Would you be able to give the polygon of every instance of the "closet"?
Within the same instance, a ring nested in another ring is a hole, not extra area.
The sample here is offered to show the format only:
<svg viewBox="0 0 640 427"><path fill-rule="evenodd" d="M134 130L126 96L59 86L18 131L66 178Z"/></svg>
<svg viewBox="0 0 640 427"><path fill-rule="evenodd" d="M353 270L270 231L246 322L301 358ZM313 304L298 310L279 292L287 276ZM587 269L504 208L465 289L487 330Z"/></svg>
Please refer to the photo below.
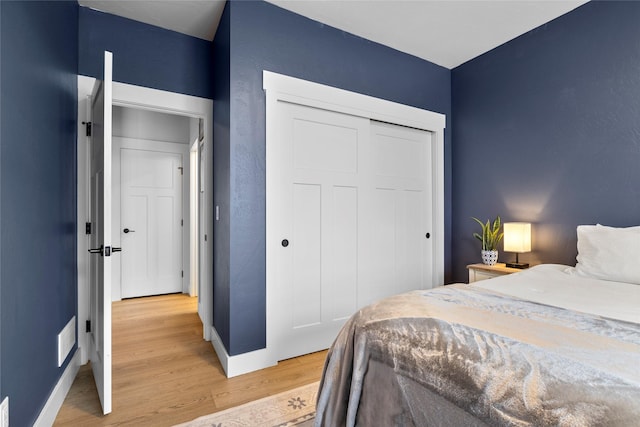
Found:
<svg viewBox="0 0 640 427"><path fill-rule="evenodd" d="M342 106L335 97L327 96L334 103L312 102L281 93L278 100L267 100L267 225L268 313L268 344L278 360L328 348L347 319L361 307L387 296L416 289L427 289L439 284L442 268L440 264L442 234L440 161L443 128L431 130L428 125L420 128L377 119L382 115ZM321 90L340 90L323 86Z"/></svg>

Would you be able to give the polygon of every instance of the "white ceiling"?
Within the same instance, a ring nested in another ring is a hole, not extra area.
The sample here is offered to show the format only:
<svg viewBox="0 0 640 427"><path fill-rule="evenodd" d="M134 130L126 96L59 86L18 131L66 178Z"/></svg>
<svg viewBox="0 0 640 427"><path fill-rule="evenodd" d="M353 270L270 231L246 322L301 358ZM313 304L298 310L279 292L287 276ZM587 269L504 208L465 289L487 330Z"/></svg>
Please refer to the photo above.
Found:
<svg viewBox="0 0 640 427"><path fill-rule="evenodd" d="M226 2L225 0L77 0L80 5L152 25L171 30L209 41L213 40L217 28Z"/></svg>
<svg viewBox="0 0 640 427"><path fill-rule="evenodd" d="M328 25L413 55L448 68L453 68L553 19L566 13L583 4L587 0L266 0L270 3ZM225 0L78 0L79 4L106 12L176 31L206 40L213 39L225 4Z"/></svg>

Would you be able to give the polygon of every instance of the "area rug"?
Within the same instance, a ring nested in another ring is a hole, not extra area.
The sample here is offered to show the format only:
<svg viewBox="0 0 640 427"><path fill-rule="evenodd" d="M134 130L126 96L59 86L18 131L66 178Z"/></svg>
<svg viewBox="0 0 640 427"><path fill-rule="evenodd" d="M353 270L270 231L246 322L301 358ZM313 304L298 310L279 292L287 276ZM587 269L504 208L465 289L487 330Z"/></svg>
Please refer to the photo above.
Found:
<svg viewBox="0 0 640 427"><path fill-rule="evenodd" d="M189 422L181 424L175 427L287 427L293 426L302 427L313 426L315 415L315 406L319 384L317 382L251 402L219 412L201 417Z"/></svg>

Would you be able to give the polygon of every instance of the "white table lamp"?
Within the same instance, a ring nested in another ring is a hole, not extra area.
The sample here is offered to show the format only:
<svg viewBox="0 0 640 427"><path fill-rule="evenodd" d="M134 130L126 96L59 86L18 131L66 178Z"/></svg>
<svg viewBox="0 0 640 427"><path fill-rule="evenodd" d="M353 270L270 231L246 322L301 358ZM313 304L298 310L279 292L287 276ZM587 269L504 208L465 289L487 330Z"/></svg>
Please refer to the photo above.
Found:
<svg viewBox="0 0 640 427"><path fill-rule="evenodd" d="M504 252L516 252L516 258L515 262L507 262L506 265L508 267L524 269L529 267L529 263L520 263L518 259L519 253L531 252L531 223L515 222L503 223L504 231Z"/></svg>

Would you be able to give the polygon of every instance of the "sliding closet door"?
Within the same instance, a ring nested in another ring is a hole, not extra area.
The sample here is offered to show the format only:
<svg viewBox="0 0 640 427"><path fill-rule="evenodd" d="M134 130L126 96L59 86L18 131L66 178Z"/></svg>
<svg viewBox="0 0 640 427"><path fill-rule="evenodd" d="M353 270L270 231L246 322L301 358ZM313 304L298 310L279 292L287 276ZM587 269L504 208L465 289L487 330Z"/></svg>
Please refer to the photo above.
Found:
<svg viewBox="0 0 640 427"><path fill-rule="evenodd" d="M370 126L369 161L366 166L367 184L365 191L361 219L361 228L363 232L363 241L360 247L360 262L358 300L360 307L390 295L417 289L431 288L432 254L432 193L431 170L431 133L424 131L390 124L372 121Z"/></svg>
<svg viewBox="0 0 640 427"><path fill-rule="evenodd" d="M357 307L358 249L360 245L359 220L361 187L365 185L361 171L366 160L366 149L370 135L368 119L290 104L282 103L280 151L282 161L279 173L282 189L278 221L280 225L278 254L280 262L279 289L282 311L280 330L279 360L327 348L336 336L340 328Z"/></svg>
<svg viewBox="0 0 640 427"><path fill-rule="evenodd" d="M274 291L278 321L274 329L279 360L328 348L347 319L361 307L382 297L410 290L431 287L431 215L431 133L377 122L365 118L282 102L278 102L278 149L270 152L268 176L278 182L268 194L269 214L267 221L269 229L268 258L274 253L277 277L269 291Z"/></svg>

